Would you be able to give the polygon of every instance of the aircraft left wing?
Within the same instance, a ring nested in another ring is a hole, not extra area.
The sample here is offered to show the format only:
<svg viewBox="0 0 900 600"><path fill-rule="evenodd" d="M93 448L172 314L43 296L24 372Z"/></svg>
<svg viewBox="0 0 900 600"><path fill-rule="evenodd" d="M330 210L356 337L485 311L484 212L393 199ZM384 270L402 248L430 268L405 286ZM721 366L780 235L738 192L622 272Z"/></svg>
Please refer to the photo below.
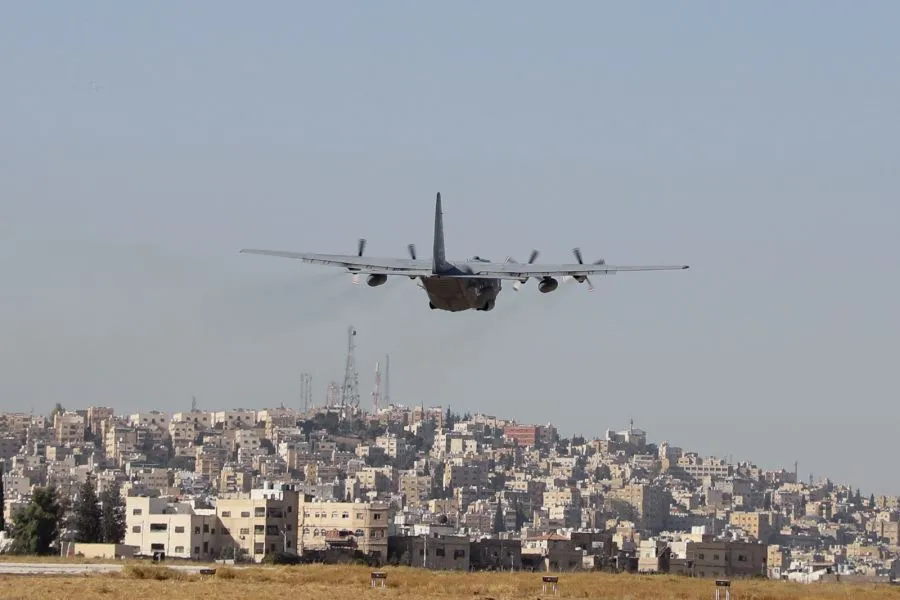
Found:
<svg viewBox="0 0 900 600"><path fill-rule="evenodd" d="M550 277L583 276L609 274L620 272L678 270L688 269L689 265L625 265L589 264L536 264L506 263L483 263L475 261L466 263L471 269L474 277L482 278L521 279L529 277Z"/></svg>
<svg viewBox="0 0 900 600"><path fill-rule="evenodd" d="M295 259L307 263L344 268L355 273L372 274L419 276L432 275L432 265L430 260L390 258L371 258L354 255L339 255L256 249L241 249L242 253L272 256Z"/></svg>

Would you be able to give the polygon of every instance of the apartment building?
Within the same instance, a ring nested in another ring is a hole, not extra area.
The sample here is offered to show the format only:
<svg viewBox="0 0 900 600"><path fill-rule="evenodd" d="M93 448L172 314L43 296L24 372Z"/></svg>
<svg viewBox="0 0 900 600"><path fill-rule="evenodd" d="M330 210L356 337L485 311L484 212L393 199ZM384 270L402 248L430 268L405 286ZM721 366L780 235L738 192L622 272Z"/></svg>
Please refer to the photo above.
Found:
<svg viewBox="0 0 900 600"><path fill-rule="evenodd" d="M630 484L619 489L611 490L607 497L619 499L626 502L632 506L637 514L639 528L654 531L659 531L664 527L672 497L660 488L647 484Z"/></svg>
<svg viewBox="0 0 900 600"><path fill-rule="evenodd" d="M188 502L173 502L164 498L126 497L126 532L124 544L138 548L137 555L152 556L159 551L167 557L200 560L212 560L219 557L218 535L220 527L215 512L209 509L196 509Z"/></svg>
<svg viewBox="0 0 900 600"><path fill-rule="evenodd" d="M353 545L359 550L381 560L385 560L387 556L388 534L388 505L381 503L343 502L304 502L300 506L300 519L299 524L301 553L305 550L321 550L332 546Z"/></svg>
<svg viewBox="0 0 900 600"><path fill-rule="evenodd" d="M61 413L55 413L53 426L56 443L61 445L83 443L85 430L85 418L81 415L71 411Z"/></svg>
<svg viewBox="0 0 900 600"><path fill-rule="evenodd" d="M764 543L769 543L775 532L770 519L770 514L766 512L748 512L736 511L730 515L730 524L734 527L742 529L755 539Z"/></svg>
<svg viewBox="0 0 900 600"><path fill-rule="evenodd" d="M261 562L265 554L280 552L296 554L298 546L298 536L297 527L299 508L299 492L285 485L277 487L269 484L265 488L251 490L249 494L229 494L221 496L217 502L215 512L222 525L222 547L234 547L236 559L249 558L254 562Z"/></svg>
<svg viewBox="0 0 900 600"><path fill-rule="evenodd" d="M701 542L688 542L686 546L686 560L684 564L688 574L699 577L739 577L767 576L768 546L760 543L712 541ZM678 568L673 562L672 571L676 572Z"/></svg>

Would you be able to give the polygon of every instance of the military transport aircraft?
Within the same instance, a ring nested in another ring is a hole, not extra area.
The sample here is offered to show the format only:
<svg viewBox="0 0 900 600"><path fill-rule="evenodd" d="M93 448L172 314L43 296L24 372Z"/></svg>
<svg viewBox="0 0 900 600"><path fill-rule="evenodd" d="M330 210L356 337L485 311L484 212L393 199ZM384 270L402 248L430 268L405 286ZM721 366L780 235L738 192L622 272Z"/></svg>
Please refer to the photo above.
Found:
<svg viewBox="0 0 900 600"><path fill-rule="evenodd" d="M242 253L266 255L297 259L303 262L344 268L354 275L354 283L359 283L359 274L367 274L367 284L374 287L385 283L389 275L406 276L413 280L419 279L428 296L430 308L454 312L472 309L483 311L492 311L501 288L501 280L514 280L513 289L518 291L529 278L539 279L538 290L544 294L557 289L559 282L557 278L568 279L587 284L589 290L594 290L589 275L607 275L622 271L651 271L688 269L688 265L637 266L610 266L602 260L586 265L578 248L573 250L577 263L567 264L534 264L539 251L533 250L527 264L518 263L509 256L504 263L492 262L477 256L465 261L447 261L445 251L441 196L438 192L436 199L434 227L433 256L430 260L417 258L414 244L408 246L410 258L364 258L363 254L366 239L359 239L357 255L338 255L255 249L242 249Z"/></svg>

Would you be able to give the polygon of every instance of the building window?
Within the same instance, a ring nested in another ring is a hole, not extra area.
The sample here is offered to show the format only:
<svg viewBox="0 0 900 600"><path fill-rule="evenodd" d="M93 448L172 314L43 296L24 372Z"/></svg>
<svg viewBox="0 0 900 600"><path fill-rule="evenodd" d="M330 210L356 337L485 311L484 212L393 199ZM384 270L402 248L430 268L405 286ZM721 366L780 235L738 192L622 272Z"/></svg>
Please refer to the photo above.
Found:
<svg viewBox="0 0 900 600"><path fill-rule="evenodd" d="M265 517L266 515L266 511L265 507L256 507L255 510L255 516L258 517Z"/></svg>
<svg viewBox="0 0 900 600"><path fill-rule="evenodd" d="M254 532L258 534L261 534L265 532L265 526L263 525L255 525L254 528Z"/></svg>
<svg viewBox="0 0 900 600"><path fill-rule="evenodd" d="M223 518L227 518L231 517L231 511L224 511L220 514Z"/></svg>
<svg viewBox="0 0 900 600"><path fill-rule="evenodd" d="M141 533L141 526L133 526L132 529L132 533Z"/></svg>
<svg viewBox="0 0 900 600"><path fill-rule="evenodd" d="M185 531L185 527L183 526L176 526L174 529L175 533L184 533Z"/></svg>
<svg viewBox="0 0 900 600"><path fill-rule="evenodd" d="M204 524L203 527L203 532L205 533L209 533L209 526L208 524Z"/></svg>
<svg viewBox="0 0 900 600"><path fill-rule="evenodd" d="M256 543L254 548L255 554L263 554L265 551L265 544L263 543Z"/></svg>
<svg viewBox="0 0 900 600"><path fill-rule="evenodd" d="M141 515L142 513L142 509L140 508L134 508L132 512L133 515Z"/></svg>
<svg viewBox="0 0 900 600"><path fill-rule="evenodd" d="M249 518L250 516L250 512L248 511L242 511L241 514L241 518Z"/></svg>
<svg viewBox="0 0 900 600"><path fill-rule="evenodd" d="M151 523L150 526L150 530L151 532L155 532L166 531L167 529L167 524L165 523Z"/></svg>
<svg viewBox="0 0 900 600"><path fill-rule="evenodd" d="M182 546L177 546L174 548L174 552L180 554L180 553L184 553L184 547Z"/></svg>
<svg viewBox="0 0 900 600"><path fill-rule="evenodd" d="M249 528L240 528L240 535L249 535L250 531L249 532Z"/></svg>

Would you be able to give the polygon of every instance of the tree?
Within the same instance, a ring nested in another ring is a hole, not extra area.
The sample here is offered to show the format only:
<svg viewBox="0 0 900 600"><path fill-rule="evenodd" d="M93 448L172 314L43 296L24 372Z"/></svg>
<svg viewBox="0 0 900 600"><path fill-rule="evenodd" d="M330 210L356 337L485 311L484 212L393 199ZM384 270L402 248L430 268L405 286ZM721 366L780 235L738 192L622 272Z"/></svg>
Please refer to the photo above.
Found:
<svg viewBox="0 0 900 600"><path fill-rule="evenodd" d="M859 487L858 489L857 487L855 497L853 503L855 507L855 508L860 509L862 506L862 501L860 491Z"/></svg>
<svg viewBox="0 0 900 600"><path fill-rule="evenodd" d="M869 508L872 509L875 507L876 502L875 498L874 493L870 493L869 504Z"/></svg>
<svg viewBox="0 0 900 600"><path fill-rule="evenodd" d="M498 499L497 504L497 508L495 512L494 519L494 529L493 533L496 535L506 530L502 505L502 501Z"/></svg>
<svg viewBox="0 0 900 600"><path fill-rule="evenodd" d="M63 514L57 496L57 492L54 486L36 487L33 492L31 501L25 508L18 511L14 518L11 533L13 540L10 550L15 554L47 555L51 553L51 546L57 540L60 524Z"/></svg>
<svg viewBox="0 0 900 600"><path fill-rule="evenodd" d="M100 496L101 512L101 542L109 544L116 544L121 543L124 539L126 531L125 518L125 505L118 486L116 485L106 489Z"/></svg>
<svg viewBox="0 0 900 600"><path fill-rule="evenodd" d="M0 531L3 531L5 528L5 493L3 481L3 470L4 469L0 468Z"/></svg>
<svg viewBox="0 0 900 600"><path fill-rule="evenodd" d="M85 482L81 487L74 504L74 519L73 523L74 535L74 541L78 543L99 543L102 538L101 518L102 518L101 510L92 478L88 476Z"/></svg>

